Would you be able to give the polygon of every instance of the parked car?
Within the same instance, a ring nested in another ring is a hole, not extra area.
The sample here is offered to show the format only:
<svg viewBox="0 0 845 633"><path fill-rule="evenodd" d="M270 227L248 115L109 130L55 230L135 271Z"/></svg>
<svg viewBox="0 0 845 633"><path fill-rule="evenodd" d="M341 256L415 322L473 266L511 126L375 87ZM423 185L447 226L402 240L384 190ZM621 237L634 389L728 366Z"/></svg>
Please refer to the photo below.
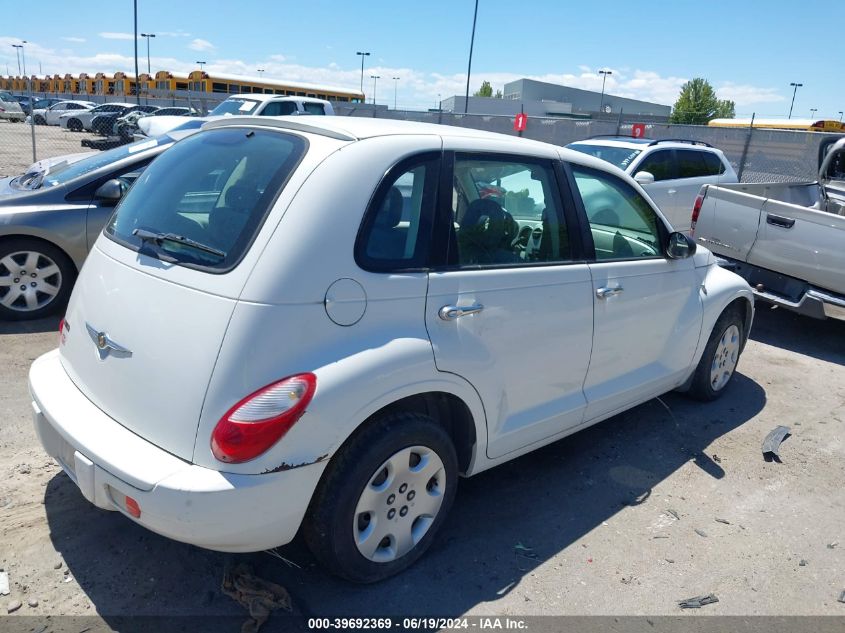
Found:
<svg viewBox="0 0 845 633"><path fill-rule="evenodd" d="M122 193L144 167L177 139L194 131L176 131L165 137L90 155L69 155L63 160L51 159L34 164L25 174L14 178L0 179L0 320L22 320L39 318L64 308L76 276L88 252Z"/></svg>
<svg viewBox="0 0 845 633"><path fill-rule="evenodd" d="M5 96L12 96L9 94L0 94L0 120L6 120L12 122L20 122L24 121L26 116L23 111L18 102L14 100L7 100Z"/></svg>
<svg viewBox="0 0 845 633"><path fill-rule="evenodd" d="M12 95L13 99L19 103L21 108L25 115L29 115L32 109L32 105L40 98L36 96L24 95Z"/></svg>
<svg viewBox="0 0 845 633"><path fill-rule="evenodd" d="M703 187L692 212L693 233L697 240L718 255L722 264L744 277L752 286L757 297L784 308L812 317L845 320L845 140L834 137L821 144L819 178L816 182L741 184Z"/></svg>
<svg viewBox="0 0 845 633"><path fill-rule="evenodd" d="M117 134L116 125L119 119L133 112L139 112L148 114L155 113L160 107L152 105L134 105L118 111L110 112L99 114L92 119L91 126L91 130L96 133L105 136L110 136Z"/></svg>
<svg viewBox="0 0 845 633"><path fill-rule="evenodd" d="M112 102L114 103L105 103L88 110L68 112L58 117L59 125L64 128L74 131L80 131L84 130L91 131L91 124L94 117L104 114L121 113L137 104Z"/></svg>
<svg viewBox="0 0 845 633"><path fill-rule="evenodd" d="M146 112L137 110L129 112L117 119L113 127L114 133L118 135L126 142L131 142L134 136L138 131L138 121L143 118L149 116L173 116L178 117L197 116L198 112L194 108L180 107L163 107L151 112Z"/></svg>
<svg viewBox="0 0 845 633"><path fill-rule="evenodd" d="M328 101L314 98L261 94L239 94L228 97L209 113L209 117L242 115L261 116L314 115L334 115L333 107ZM138 128L135 138L156 136L167 132L180 124L180 120L176 118L158 118L139 121Z"/></svg>
<svg viewBox="0 0 845 633"><path fill-rule="evenodd" d="M85 101L61 100L51 105L41 108L37 103L34 112L35 123L38 125L59 125L59 117L67 113L72 113L77 111L88 110L98 107L96 103Z"/></svg>
<svg viewBox="0 0 845 633"><path fill-rule="evenodd" d="M612 136L608 137L596 137L570 144L566 147L604 159L624 170L640 183L675 229L682 232L688 232L690 228L690 211L702 184L736 183L738 179L734 170L722 151L700 141L638 139L627 137Z"/></svg>
<svg viewBox="0 0 845 633"><path fill-rule="evenodd" d="M88 257L62 323L59 348L35 361L29 374L36 431L47 453L56 458L88 500L165 536L215 550L243 552L268 549L289 542L300 528L318 560L345 578L368 583L398 573L427 550L452 504L459 474L474 475L675 388L708 401L725 393L753 321L753 294L743 279L717 266L711 253L671 228L633 179L604 161L544 143L468 129L381 119L233 117L206 123L200 132L177 143L149 166L122 200ZM504 191L503 204L480 195L478 183L494 182ZM594 221L592 210L610 203L618 216ZM527 244L514 240L528 226Z"/></svg>

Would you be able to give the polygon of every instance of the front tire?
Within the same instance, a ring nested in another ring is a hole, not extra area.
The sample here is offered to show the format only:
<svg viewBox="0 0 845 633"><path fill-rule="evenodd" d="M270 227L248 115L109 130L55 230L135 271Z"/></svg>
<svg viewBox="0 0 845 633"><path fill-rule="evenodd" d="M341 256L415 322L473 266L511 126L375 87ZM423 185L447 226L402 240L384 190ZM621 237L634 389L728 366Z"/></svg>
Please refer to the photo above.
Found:
<svg viewBox="0 0 845 633"><path fill-rule="evenodd" d="M79 120L74 118L75 119L70 119L67 123L67 128L71 131L76 132L80 132L83 130L83 126Z"/></svg>
<svg viewBox="0 0 845 633"><path fill-rule="evenodd" d="M60 249L49 243L27 238L16 238L0 243L0 319L17 321L38 319L50 315L63 308L67 304L76 274L75 267L71 261Z"/></svg>
<svg viewBox="0 0 845 633"><path fill-rule="evenodd" d="M46 125L46 121L44 117L40 115L36 115L35 119L34 121L36 125Z"/></svg>
<svg viewBox="0 0 845 633"><path fill-rule="evenodd" d="M431 417L418 413L404 412L385 415L374 420L347 443L329 465L312 500L305 524L304 537L315 557L331 572L353 582L372 583L397 574L411 565L427 550L441 526L454 500L458 471L456 451L448 433Z"/></svg>
<svg viewBox="0 0 845 633"><path fill-rule="evenodd" d="M733 378L744 345L744 321L736 309L731 308L725 311L716 322L701 359L695 371L688 395L698 400L707 401L715 400L722 396Z"/></svg>

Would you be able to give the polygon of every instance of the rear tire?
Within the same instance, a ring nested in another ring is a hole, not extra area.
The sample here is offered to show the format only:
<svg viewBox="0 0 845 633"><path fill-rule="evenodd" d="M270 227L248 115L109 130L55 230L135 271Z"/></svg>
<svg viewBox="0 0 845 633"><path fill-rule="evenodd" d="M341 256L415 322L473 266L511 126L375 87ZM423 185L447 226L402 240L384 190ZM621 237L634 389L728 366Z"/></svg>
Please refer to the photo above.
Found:
<svg viewBox="0 0 845 633"><path fill-rule="evenodd" d="M456 490L458 470L456 451L449 435L434 419L420 413L400 412L377 417L354 436L333 459L327 468L311 502L304 526L304 538L315 557L331 572L353 582L372 583L397 574L411 565L428 549L450 509Z"/></svg>
<svg viewBox="0 0 845 633"><path fill-rule="evenodd" d="M723 395L733 378L744 343L744 323L741 315L735 308L731 308L722 313L714 326L707 344L695 372L687 395L700 401L710 401L718 399Z"/></svg>
<svg viewBox="0 0 845 633"><path fill-rule="evenodd" d="M81 123L78 119L73 118L69 120L67 124L67 128L71 131L75 132L79 132L83 130L83 127Z"/></svg>
<svg viewBox="0 0 845 633"><path fill-rule="evenodd" d="M36 125L46 125L46 121L44 117L40 115L36 115L35 119L34 121Z"/></svg>
<svg viewBox="0 0 845 633"><path fill-rule="evenodd" d="M69 298L76 275L76 270L71 260L57 247L49 243L34 239L24 238L16 238L6 241L0 242L0 319L15 321L39 319L54 313L64 308Z"/></svg>

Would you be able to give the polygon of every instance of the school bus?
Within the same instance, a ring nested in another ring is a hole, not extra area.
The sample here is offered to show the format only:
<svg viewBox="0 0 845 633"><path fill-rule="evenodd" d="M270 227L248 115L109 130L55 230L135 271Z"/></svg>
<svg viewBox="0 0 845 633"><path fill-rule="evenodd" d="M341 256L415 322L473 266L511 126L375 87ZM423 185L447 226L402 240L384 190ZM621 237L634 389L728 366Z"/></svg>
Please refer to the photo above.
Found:
<svg viewBox="0 0 845 633"><path fill-rule="evenodd" d="M753 118L753 128L804 131L816 131L840 133L845 132L845 124L839 121L826 119L775 119ZM713 119L707 125L713 127L736 128L747 128L752 127L752 119Z"/></svg>

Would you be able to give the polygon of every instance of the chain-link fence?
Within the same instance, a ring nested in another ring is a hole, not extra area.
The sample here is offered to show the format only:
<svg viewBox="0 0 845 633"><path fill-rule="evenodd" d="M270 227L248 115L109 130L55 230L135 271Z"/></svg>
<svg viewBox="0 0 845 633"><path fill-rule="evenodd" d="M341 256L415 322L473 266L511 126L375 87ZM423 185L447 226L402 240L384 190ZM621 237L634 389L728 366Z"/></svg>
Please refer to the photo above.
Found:
<svg viewBox="0 0 845 633"><path fill-rule="evenodd" d="M744 129L646 123L646 138L661 139L680 138L706 142L724 151L743 182L782 182L814 180L817 176L819 144L828 134L816 132L800 132L760 129ZM108 147L102 142L105 137L88 131L77 132L55 125L33 125L9 122L0 118L0 177L21 174L33 161ZM391 110L381 106L334 103L334 110L340 116L371 117L425 122L486 130L515 136L512 117L455 113L440 111L413 111ZM633 117L581 120L531 117L522 136L561 146L593 136L618 134L630 137L633 123L640 122ZM142 95L140 102L145 106L189 108L204 116L228 95L203 93L189 94ZM101 103L137 103L134 96L71 95L74 100ZM59 99L63 95L48 95Z"/></svg>

